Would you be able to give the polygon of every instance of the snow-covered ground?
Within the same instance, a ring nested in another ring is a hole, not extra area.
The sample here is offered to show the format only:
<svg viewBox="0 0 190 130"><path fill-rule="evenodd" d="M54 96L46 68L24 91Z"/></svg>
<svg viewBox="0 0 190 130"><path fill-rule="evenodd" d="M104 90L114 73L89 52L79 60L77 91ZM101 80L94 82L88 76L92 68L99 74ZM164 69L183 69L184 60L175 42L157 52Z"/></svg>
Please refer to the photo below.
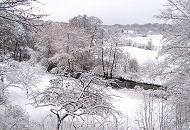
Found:
<svg viewBox="0 0 190 130"><path fill-rule="evenodd" d="M129 128L135 127L137 124L136 120L137 114L137 113L141 107L143 103L143 96L141 92L134 90L125 89L121 90L112 90L113 94L120 97L115 97L115 102L113 103L116 109L120 111L122 114L121 118L124 118L122 119L125 123L125 125L127 124Z"/></svg>
<svg viewBox="0 0 190 130"><path fill-rule="evenodd" d="M29 114L30 119L35 121L40 122L48 115L46 114L50 114L49 109L48 107L38 108L36 108L29 104L31 102L26 95L26 93L19 88L9 88L8 92L9 96L9 101L14 105L18 105L22 106L22 108L27 112L25 113ZM37 84L36 82L36 86L40 89L43 89L47 87L49 84L49 82L54 76L50 74L44 73L40 73L38 74L39 80Z"/></svg>
<svg viewBox="0 0 190 130"><path fill-rule="evenodd" d="M135 90L127 90L129 89L117 90L111 89L111 92L115 95L113 104L117 110L121 112L121 118L122 116L124 123L127 119L128 126L133 127L136 125L136 114L142 105L143 103L143 94L141 91ZM18 88L10 88L9 91L9 99L13 105L20 105L29 115L31 120L36 121L41 123L50 113L48 107L39 108L35 108L29 104L30 102L26 95L27 94ZM37 83L37 86L42 89L43 89L47 86L48 86L50 80L53 76L49 74L42 74L38 76L40 76L41 82Z"/></svg>

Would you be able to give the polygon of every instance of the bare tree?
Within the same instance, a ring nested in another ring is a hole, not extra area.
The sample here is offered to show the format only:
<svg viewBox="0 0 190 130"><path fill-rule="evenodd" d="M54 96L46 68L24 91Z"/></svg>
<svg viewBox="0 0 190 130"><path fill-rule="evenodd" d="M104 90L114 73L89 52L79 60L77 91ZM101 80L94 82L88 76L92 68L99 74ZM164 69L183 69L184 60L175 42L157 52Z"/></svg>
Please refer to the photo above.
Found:
<svg viewBox="0 0 190 130"><path fill-rule="evenodd" d="M20 24L26 28L36 27L37 23L36 23L33 21L41 18L45 15L37 14L33 13L32 9L34 8L32 2L38 2L35 0L5 0L0 2L0 18L10 22L15 22L19 24Z"/></svg>
<svg viewBox="0 0 190 130"><path fill-rule="evenodd" d="M8 58L13 58L18 61L25 60L29 59L30 57L27 53L27 47L34 47L34 42L31 37L31 35L28 31L38 31L38 26L39 26L43 25L39 22L39 19L43 17L44 15L34 13L33 8L36 8L32 5L38 1L34 0L4 0L0 2L0 26L1 24L0 31L0 38L1 36L0 45L0 54L3 61L8 55Z"/></svg>
<svg viewBox="0 0 190 130"><path fill-rule="evenodd" d="M158 17L169 22L170 24L164 36L165 38L166 43L164 45L161 53L165 55L167 58L166 66L162 71L164 75L167 82L165 85L168 87L168 92L173 94L173 103L175 107L176 112L174 114L176 115L175 118L176 119L175 124L175 128L176 130L180 130L184 129L188 127L188 119L187 118L190 113L187 110L189 106L190 105L188 101L189 99L189 81L190 71L189 65L190 61L189 54L190 43L189 45L190 39L189 37L190 33L190 22L189 24L190 18L190 7L189 9L190 1L188 0L168 0L168 4Z"/></svg>
<svg viewBox="0 0 190 130"><path fill-rule="evenodd" d="M40 107L49 106L51 107L50 111L57 117L57 126L56 130L60 130L61 127L60 127L63 121L66 117L70 116L74 118L77 117L84 118L82 117L86 115L91 116L89 115L100 117L104 117L111 116L115 118L116 116L116 112L110 101L112 100L112 95L109 94L109 92L101 82L101 81L94 77L92 76L87 75L80 77L80 79L79 80L73 79L69 79L65 80L62 76L62 78L55 79L51 81L51 84L45 91L37 93L34 96L34 100L33 105L36 107ZM98 86L97 83L101 83Z"/></svg>

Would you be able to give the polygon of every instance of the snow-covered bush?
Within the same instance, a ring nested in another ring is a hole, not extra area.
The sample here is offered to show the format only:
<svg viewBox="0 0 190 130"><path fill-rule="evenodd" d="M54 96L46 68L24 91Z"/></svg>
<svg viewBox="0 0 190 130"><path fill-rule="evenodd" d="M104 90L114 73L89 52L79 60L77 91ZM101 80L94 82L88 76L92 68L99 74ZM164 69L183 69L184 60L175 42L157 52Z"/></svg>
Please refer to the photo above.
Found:
<svg viewBox="0 0 190 130"><path fill-rule="evenodd" d="M12 129L17 130L22 130L29 129L29 118L25 113L21 107L17 106L8 106L3 108L5 109L3 110L1 110L0 119L0 129L4 130L8 130Z"/></svg>
<svg viewBox="0 0 190 130"><path fill-rule="evenodd" d="M148 41L148 43L145 47L146 50L154 50L154 46L152 42L153 41Z"/></svg>
<svg viewBox="0 0 190 130"><path fill-rule="evenodd" d="M9 61L8 61L1 63L0 67L1 79L1 85L3 88L3 90L10 87L16 87L20 88L28 93L30 91L31 91L36 88L35 84L39 82L38 72L43 72L43 68L42 67L37 65L33 66L30 63L26 62L19 62L11 60Z"/></svg>
<svg viewBox="0 0 190 130"><path fill-rule="evenodd" d="M3 130L33 130L33 128L37 128L34 130L40 130L40 125L36 123L30 121L29 118L29 117L20 106L17 106L7 105L3 107L0 107L0 129Z"/></svg>

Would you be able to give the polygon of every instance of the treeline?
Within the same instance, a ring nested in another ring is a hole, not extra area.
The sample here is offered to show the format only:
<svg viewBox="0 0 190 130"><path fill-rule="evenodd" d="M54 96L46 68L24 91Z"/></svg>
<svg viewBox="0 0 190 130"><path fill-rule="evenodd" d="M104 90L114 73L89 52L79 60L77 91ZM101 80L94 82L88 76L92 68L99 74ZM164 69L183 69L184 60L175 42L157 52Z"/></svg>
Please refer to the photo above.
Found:
<svg viewBox="0 0 190 130"><path fill-rule="evenodd" d="M169 24L152 23L146 23L148 24L132 24L122 25L118 24L112 25L104 25L103 24L104 28L108 28L113 30L117 32L121 31L123 32L134 31L134 34L142 34L140 35L145 36L149 34L163 34L169 26Z"/></svg>

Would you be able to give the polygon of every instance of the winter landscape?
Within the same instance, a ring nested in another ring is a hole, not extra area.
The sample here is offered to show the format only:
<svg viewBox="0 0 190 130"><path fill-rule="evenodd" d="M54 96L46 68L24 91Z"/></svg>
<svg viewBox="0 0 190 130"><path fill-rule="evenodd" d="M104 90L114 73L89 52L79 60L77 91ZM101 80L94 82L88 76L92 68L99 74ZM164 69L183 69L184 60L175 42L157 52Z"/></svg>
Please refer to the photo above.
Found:
<svg viewBox="0 0 190 130"><path fill-rule="evenodd" d="M190 38L190 0L156 0L153 2L146 0L142 3L136 0L133 1L129 0L101 0L83 0L79 1L75 0L47 0L0 0L0 130L190 130ZM142 16L136 17L137 12L133 6L141 10ZM126 8L135 10L129 13ZM96 12L92 7L97 8ZM145 9L146 2L148 6Z"/></svg>

